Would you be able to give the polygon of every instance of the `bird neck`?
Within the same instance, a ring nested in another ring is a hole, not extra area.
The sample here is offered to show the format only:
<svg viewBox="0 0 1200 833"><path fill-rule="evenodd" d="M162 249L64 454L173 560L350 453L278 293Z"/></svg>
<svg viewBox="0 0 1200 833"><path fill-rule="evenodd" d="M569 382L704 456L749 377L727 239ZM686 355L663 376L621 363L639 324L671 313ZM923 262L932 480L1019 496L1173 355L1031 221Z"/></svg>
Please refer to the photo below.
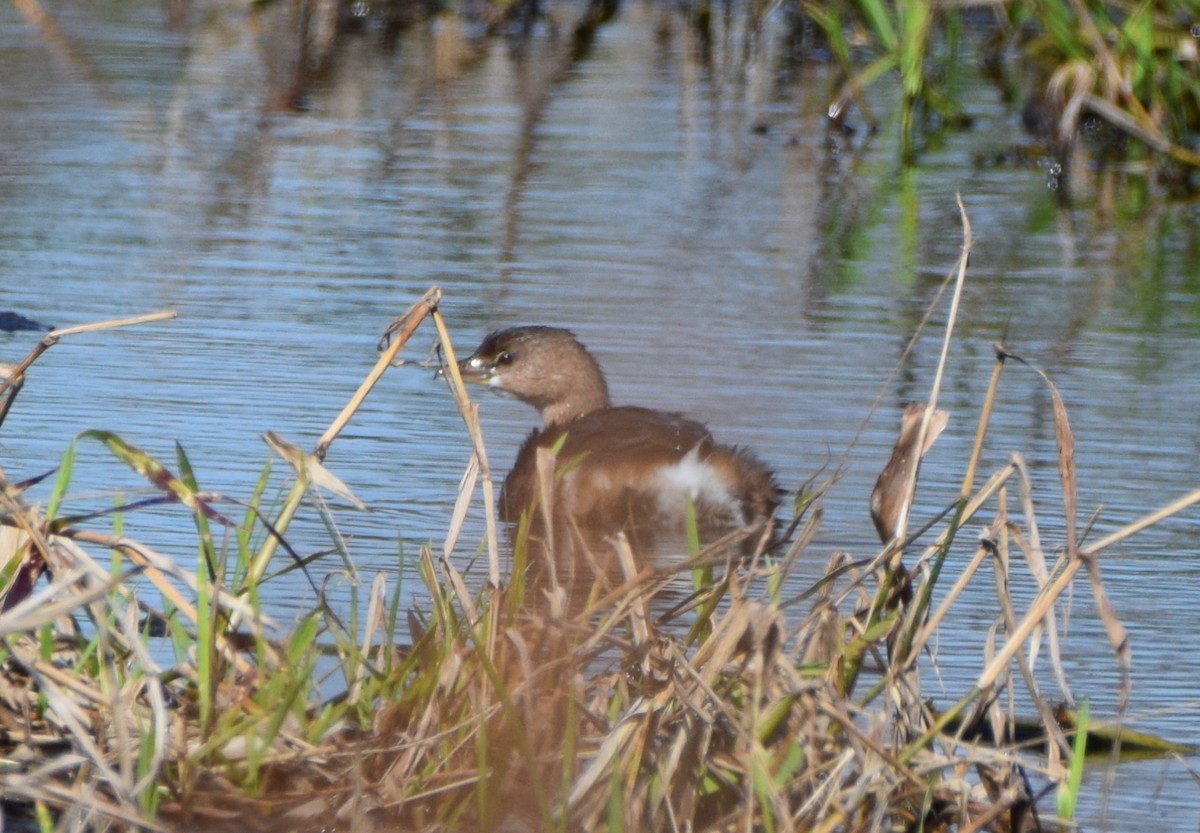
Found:
<svg viewBox="0 0 1200 833"><path fill-rule="evenodd" d="M568 423L593 411L609 407L611 404L606 385L601 377L598 385L578 386L570 395L559 398L545 405L540 409L543 426L548 429Z"/></svg>

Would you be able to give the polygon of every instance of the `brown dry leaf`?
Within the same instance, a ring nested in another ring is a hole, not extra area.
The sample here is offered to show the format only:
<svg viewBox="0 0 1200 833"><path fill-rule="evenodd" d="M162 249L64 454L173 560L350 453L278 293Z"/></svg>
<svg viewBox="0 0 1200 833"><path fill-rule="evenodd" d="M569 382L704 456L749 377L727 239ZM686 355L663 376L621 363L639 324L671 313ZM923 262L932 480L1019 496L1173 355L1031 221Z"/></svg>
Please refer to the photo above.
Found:
<svg viewBox="0 0 1200 833"><path fill-rule="evenodd" d="M305 453L296 446L274 432L268 431L263 436L268 445L278 454L301 476L307 476L313 484L343 499L360 511L365 511L368 507L353 494L349 487L325 467L315 455Z"/></svg>
<svg viewBox="0 0 1200 833"><path fill-rule="evenodd" d="M1087 567L1092 586L1096 606L1117 659L1121 674L1120 695L1118 701L1118 714L1123 714L1126 708L1132 685L1131 672L1131 649L1127 631L1122 624L1103 586L1098 560L1092 555L1080 556Z"/></svg>
<svg viewBox="0 0 1200 833"><path fill-rule="evenodd" d="M1037 371L1047 383L1053 403L1060 478L1062 483L1068 554L1075 555L1077 547L1076 514L1077 508L1076 491L1075 444L1065 405L1057 389L1043 371Z"/></svg>
<svg viewBox="0 0 1200 833"><path fill-rule="evenodd" d="M1060 479L1063 491L1064 511L1067 539L1067 552L1072 558L1076 555L1078 543L1076 525L1077 503L1075 456L1075 444L1065 404L1055 385L1044 371L1017 355L1005 350L1005 355L1016 360L1032 370L1040 376L1046 385L1052 401L1054 417Z"/></svg>
<svg viewBox="0 0 1200 833"><path fill-rule="evenodd" d="M913 402L908 405L902 417L899 437L893 449L891 457L879 476L872 492L870 503L871 516L882 542L886 545L905 528L916 480L916 471L920 460L929 450L948 424L949 412L936 409L929 417L922 436L922 425L927 406L924 402Z"/></svg>

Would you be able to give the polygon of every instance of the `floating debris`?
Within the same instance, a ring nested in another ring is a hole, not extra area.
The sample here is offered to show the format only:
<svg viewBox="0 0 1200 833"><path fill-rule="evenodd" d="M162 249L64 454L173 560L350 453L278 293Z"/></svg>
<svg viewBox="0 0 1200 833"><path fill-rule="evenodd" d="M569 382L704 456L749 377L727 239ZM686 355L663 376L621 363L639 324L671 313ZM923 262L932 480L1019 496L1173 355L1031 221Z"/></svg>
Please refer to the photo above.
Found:
<svg viewBox="0 0 1200 833"><path fill-rule="evenodd" d="M53 327L33 320L13 311L0 311L0 331L8 332L27 331L50 331Z"/></svg>

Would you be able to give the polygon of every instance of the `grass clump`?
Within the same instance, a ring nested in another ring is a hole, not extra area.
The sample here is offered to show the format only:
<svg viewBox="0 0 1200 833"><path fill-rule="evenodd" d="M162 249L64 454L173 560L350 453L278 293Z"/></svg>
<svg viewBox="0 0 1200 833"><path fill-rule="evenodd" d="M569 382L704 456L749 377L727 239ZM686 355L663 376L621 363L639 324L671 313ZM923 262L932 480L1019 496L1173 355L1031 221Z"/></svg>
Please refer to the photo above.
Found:
<svg viewBox="0 0 1200 833"><path fill-rule="evenodd" d="M1065 407L1048 379L1059 435L1065 546L1053 562L1043 551L1029 480L1019 458L975 486L978 455L1005 368L1019 359L1001 348L959 499L937 528L910 536L907 521L918 474L915 464L889 481L888 544L873 558L834 554L824 577L797 598L784 598L789 576L821 523L823 487L804 491L785 543L751 553L720 540L674 563L638 564L623 536L610 541L612 570L577 565L568 588L517 540L515 560L533 569L502 571L490 475L476 412L454 371L452 346L433 290L393 327L382 359L310 455L276 436L268 441L289 466L293 484L270 511L263 507L270 469L249 501L238 502L200 490L182 450L171 469L112 434L87 432L65 457L53 498L44 511L25 503L19 485L6 484L3 521L10 544L0 616L0 810L46 829L101 830L789 830L843 831L1048 829L1037 799L1044 785L1064 784L1063 815L1072 814L1083 748L1040 690L1033 669L1047 660L1061 676L1055 644L1057 604L1080 570L1087 572L1127 690L1128 644L1099 579L1098 557L1104 548L1196 501L1200 492L1085 547L1075 534L1073 442ZM443 548L423 548L417 564L429 604L407 613L407 641L397 642L400 597L381 574L347 612L318 603L285 632L266 615L267 569L284 550L292 569L313 569L313 561L288 547L287 530L313 484L351 495L320 462L338 432L419 324L431 318L440 332L451 383L475 450ZM197 567L186 569L123 532L143 503L121 505L115 531L95 532L96 517L59 516L75 453L103 447L158 488L161 503L181 506L196 527ZM966 588L989 563L995 575L998 628L973 685L946 708L936 708L920 693L930 645ZM453 563L466 508L481 491L488 517L486 578L463 575ZM1023 612L1008 594L1007 576L1024 559L1041 589ZM1038 745L1019 746L1015 701L1036 713ZM965 527L988 519L970 558L949 560ZM963 281L970 234L952 282L951 322ZM340 684L332 698L317 683L319 669L332 666ZM173 660L152 649L151 632L167 634ZM935 414L936 382L925 417Z"/></svg>
<svg viewBox="0 0 1200 833"><path fill-rule="evenodd" d="M972 10L931 0L798 0L795 19L815 25L844 78L830 105L830 115L839 122L853 104L873 123L862 92L888 78L897 80L901 103L899 125L902 159L913 163L927 138L943 130L969 126L969 115L956 93L963 70L981 57L1007 93L1024 101L1025 123L1048 142L1052 153L1064 163L1088 126L1106 125L1109 139L1102 151L1107 156L1160 160L1160 173L1183 186L1200 166L1200 42L1195 8L1183 0L1164 0L1135 4L1105 0L1000 0ZM986 32L982 57L963 36L971 29ZM1019 74L1026 89L1013 91L1009 78Z"/></svg>

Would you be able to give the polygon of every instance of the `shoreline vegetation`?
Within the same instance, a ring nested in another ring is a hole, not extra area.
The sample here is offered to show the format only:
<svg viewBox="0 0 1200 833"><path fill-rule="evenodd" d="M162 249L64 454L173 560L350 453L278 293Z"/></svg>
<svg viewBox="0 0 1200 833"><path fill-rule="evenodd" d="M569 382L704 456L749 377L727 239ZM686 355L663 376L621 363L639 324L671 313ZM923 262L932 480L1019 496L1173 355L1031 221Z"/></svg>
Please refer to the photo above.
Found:
<svg viewBox="0 0 1200 833"><path fill-rule="evenodd" d="M527 584L520 533L509 559L477 412L456 372L452 343L433 288L387 330L376 365L310 454L276 435L266 441L286 467L281 499L266 498L279 481L269 463L253 495L243 498L207 493L196 483L183 448L169 467L108 432L87 431L67 450L44 508L25 501L26 484L3 482L5 563L0 572L0 804L6 829L219 831L656 830L732 831L1055 830L1072 819L1086 748L1100 738L1110 756L1132 748L1166 755L1188 750L1121 727L1131 684L1127 636L1105 593L1099 569L1104 550L1200 501L1200 490L1096 540L1084 541L1075 503L1074 443L1066 408L1049 378L1000 346L957 503L922 531L907 529L918 467L890 480L893 540L876 553L833 553L823 578L796 597L784 597L785 579L798 559L822 558L808 546L821 522L825 483L807 483L792 493L793 517L781 544L732 562L722 541L669 566L638 566L621 537L611 543L622 579L603 571L573 587ZM318 487L355 506L353 496L322 463L327 449L415 331L432 324L439 335L449 382L474 448L444 545L423 547L416 564L431 601L427 610L401 610L398 588L383 574L366 579L350 610L331 610L319 593L321 561L288 546L288 524L301 513L316 512L330 531L331 549L347 559L332 510L309 493ZM976 469L993 408L1003 408L1003 375L1038 372L1052 400L1060 457L1061 506L1037 504L1020 457L986 475ZM1109 722L1093 721L1071 695L1058 650L1060 604L1071 587L1090 591L1121 675L1118 711ZM975 684L954 703L933 705L921 691L936 642L955 639L943 623L968 584L994 585L998 626ZM76 452L99 445L154 486L160 496L87 518L60 515ZM137 512L159 503L182 507L195 531L195 567L148 548L136 539ZM261 602L280 567L307 571L318 602L287 631L263 614ZM918 437L934 415L972 242L965 209L963 254L929 310L948 305L941 360ZM0 388L6 414L30 365L50 346L78 332L146 319L51 331ZM1012 571L1030 571L1041 589L1023 610L1007 591ZM484 542L460 542L466 510L482 500L487 522ZM663 587L691 580L693 594L664 613L653 602ZM314 680L319 666L332 661L342 686L338 696L322 699ZM1052 512L1067 538L1048 552L1038 531ZM463 546L482 554L477 567L460 571Z"/></svg>
<svg viewBox="0 0 1200 833"><path fill-rule="evenodd" d="M1190 0L1131 3L1120 0L974 0L964 3L939 0L796 0L716 6L708 0L688 0L676 8L705 60L712 60L715 44L737 40L748 55L763 37L777 42L774 71L787 78L807 62L829 66L827 125L834 132L878 131L884 122L864 95L869 88L885 88L898 109L899 153L902 164L919 165L922 152L948 132L971 129L970 103L959 99L960 78L980 70L1021 118L1032 142L980 162L984 164L1045 164L1059 184L1079 165L1143 176L1174 196L1193 196L1200 187L1200 17ZM343 50L356 51L362 37L376 37L382 55L394 50L401 34L419 24L429 24L433 80L452 77L483 54L482 44L495 37L508 37L519 52L539 39L555 57L540 83L544 90L530 96L530 125L547 102L546 90L576 61L585 60L598 30L621 11L620 0L483 0L458 3L433 0L250 0L234 6L261 37L263 54L262 105L266 111L302 111L336 66ZM44 0L10 0L16 11L88 75L91 65ZM165 12L170 26L185 28L193 11L204 11L192 0L171 0Z"/></svg>
<svg viewBox="0 0 1200 833"><path fill-rule="evenodd" d="M1130 3L1119 0L980 0L968 3L921 0L803 0L718 6L707 0L688 0L677 8L707 60L722 39L742 39L749 54L757 38L773 38L779 41L777 73L788 76L804 63L828 64L828 125L832 131L879 131L884 121L864 95L870 87L887 88L897 105L900 161L918 165L922 152L947 132L971 129L970 106L957 96L963 74L981 71L1019 114L1033 142L1000 162L1053 158L1056 178L1067 178L1075 165L1138 170L1173 194L1193 194L1200 186L1200 14L1185 0ZM364 32L379 31L385 46L418 21L435 19L445 48L438 51L438 61L469 63L487 37L503 35L521 42L542 31L560 46L562 68L585 58L598 29L620 12L620 0L582 0L554 5L542 0L493 0L476 3L441 3L430 0L304 0L284 16L283 29L294 31L292 60L273 100L279 107L302 109L309 94L337 62L340 46ZM262 0L251 7L268 16L291 4Z"/></svg>

